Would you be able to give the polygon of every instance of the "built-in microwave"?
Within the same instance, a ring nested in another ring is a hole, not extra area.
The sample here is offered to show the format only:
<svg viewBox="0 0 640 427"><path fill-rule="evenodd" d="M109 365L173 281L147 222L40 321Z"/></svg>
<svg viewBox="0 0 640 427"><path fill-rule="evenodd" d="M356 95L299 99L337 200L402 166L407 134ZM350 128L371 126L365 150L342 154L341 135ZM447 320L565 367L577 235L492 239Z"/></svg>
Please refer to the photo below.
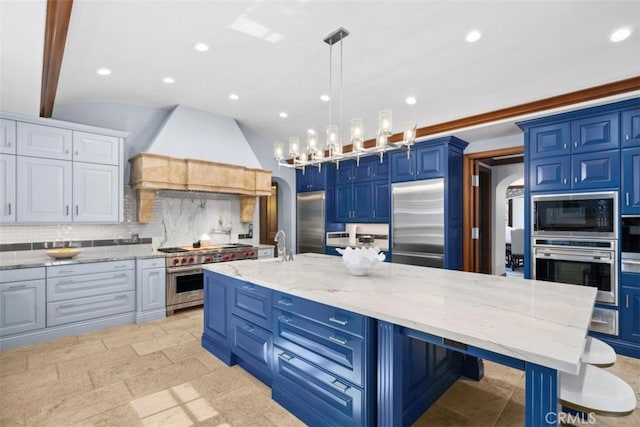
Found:
<svg viewBox="0 0 640 427"><path fill-rule="evenodd" d="M532 195L532 236L547 236L584 237L594 238L617 239L618 207L617 192L599 192L595 193L583 193L544 195Z"/></svg>

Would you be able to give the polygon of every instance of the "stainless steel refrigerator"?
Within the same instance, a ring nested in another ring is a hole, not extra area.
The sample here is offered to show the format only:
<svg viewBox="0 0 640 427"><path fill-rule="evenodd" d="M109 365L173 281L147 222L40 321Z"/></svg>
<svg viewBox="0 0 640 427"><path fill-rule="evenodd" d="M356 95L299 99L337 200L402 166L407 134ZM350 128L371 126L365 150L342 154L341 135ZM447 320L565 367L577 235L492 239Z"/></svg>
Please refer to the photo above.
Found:
<svg viewBox="0 0 640 427"><path fill-rule="evenodd" d="M297 241L296 253L324 253L325 239L325 191L301 193L297 194Z"/></svg>
<svg viewBox="0 0 640 427"><path fill-rule="evenodd" d="M431 179L421 181L392 184L392 262L396 263L443 268L444 264L444 179Z"/></svg>

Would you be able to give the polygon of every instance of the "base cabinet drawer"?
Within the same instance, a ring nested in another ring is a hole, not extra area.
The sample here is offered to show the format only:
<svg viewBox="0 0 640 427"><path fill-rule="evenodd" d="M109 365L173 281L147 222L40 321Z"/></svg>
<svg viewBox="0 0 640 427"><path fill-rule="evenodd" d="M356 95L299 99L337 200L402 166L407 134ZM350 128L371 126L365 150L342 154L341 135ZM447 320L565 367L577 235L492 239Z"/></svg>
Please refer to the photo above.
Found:
<svg viewBox="0 0 640 427"><path fill-rule="evenodd" d="M274 315L277 319L274 323L274 342L279 346L298 355L331 373L346 379L359 386L363 386L363 339L323 325L293 314L274 309Z"/></svg>
<svg viewBox="0 0 640 427"><path fill-rule="evenodd" d="M47 301L50 302L94 296L135 290L135 271L129 270L118 273L101 273L51 278L47 280Z"/></svg>
<svg viewBox="0 0 640 427"><path fill-rule="evenodd" d="M106 316L135 311L135 291L121 293L97 296L57 302L51 302L47 304L47 327L80 321L93 319Z"/></svg>
<svg viewBox="0 0 640 427"><path fill-rule="evenodd" d="M231 320L232 336L232 346L231 351L237 355L240 359L239 364L247 370L267 384L271 385L272 341L272 333L252 323L233 315Z"/></svg>
<svg viewBox="0 0 640 427"><path fill-rule="evenodd" d="M19 333L40 329L45 327L45 279L40 279L0 284L0 336L4 336Z"/></svg>
<svg viewBox="0 0 640 427"><path fill-rule="evenodd" d="M618 336L618 311L596 307L593 310L592 319L590 325L589 330L593 331Z"/></svg>
<svg viewBox="0 0 640 427"><path fill-rule="evenodd" d="M274 346L274 377L272 387L272 398L307 424L316 426L359 425L367 425L364 415L364 393L358 388L341 379L327 373L299 358L294 354Z"/></svg>
<svg viewBox="0 0 640 427"><path fill-rule="evenodd" d="M243 281L235 281L232 292L233 298L232 313L244 319L248 320L265 329L271 330L272 316L272 290Z"/></svg>

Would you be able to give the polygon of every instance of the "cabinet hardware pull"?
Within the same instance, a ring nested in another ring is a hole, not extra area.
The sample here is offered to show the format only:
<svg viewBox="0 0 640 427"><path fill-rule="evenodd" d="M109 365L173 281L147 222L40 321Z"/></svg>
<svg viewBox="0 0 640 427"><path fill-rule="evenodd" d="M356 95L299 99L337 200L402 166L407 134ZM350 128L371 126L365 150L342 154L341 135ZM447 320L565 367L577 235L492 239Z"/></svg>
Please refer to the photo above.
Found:
<svg viewBox="0 0 640 427"><path fill-rule="evenodd" d="M574 177L574 183L577 183L578 182L578 178L576 177Z"/></svg>
<svg viewBox="0 0 640 427"><path fill-rule="evenodd" d="M77 155L78 157L79 153L76 149L75 154L76 157Z"/></svg>
<svg viewBox="0 0 640 427"><path fill-rule="evenodd" d="M11 203L8 203L8 215L11 215L12 210L12 206Z"/></svg>
<svg viewBox="0 0 640 427"><path fill-rule="evenodd" d="M626 206L629 206L630 204L630 200L629 193L628 191L625 195L626 201Z"/></svg>
<svg viewBox="0 0 640 427"><path fill-rule="evenodd" d="M346 385L341 383L336 379L328 383L342 392L345 393L349 389L349 386Z"/></svg>
<svg viewBox="0 0 640 427"><path fill-rule="evenodd" d="M563 180L563 184L567 184L567 180L565 177Z"/></svg>
<svg viewBox="0 0 640 427"><path fill-rule="evenodd" d="M253 329L252 327L248 325L244 325L243 328L245 331L250 332L250 333L254 331L254 327Z"/></svg>
<svg viewBox="0 0 640 427"><path fill-rule="evenodd" d="M329 340L336 343L341 345L345 345L347 344L347 340L343 340L336 337L332 335L333 336L329 336Z"/></svg>
<svg viewBox="0 0 640 427"><path fill-rule="evenodd" d="M628 134L625 135L625 140L628 141L629 141L630 137L630 135Z"/></svg>
<svg viewBox="0 0 640 427"><path fill-rule="evenodd" d="M277 356L280 358L288 362L289 361L293 359L294 357L289 355L285 353L281 353Z"/></svg>
<svg viewBox="0 0 640 427"><path fill-rule="evenodd" d="M293 305L293 303L291 301L283 299L279 299L281 300L278 300L278 304L280 304L288 307Z"/></svg>
<svg viewBox="0 0 640 427"><path fill-rule="evenodd" d="M122 268L126 268L128 266L125 264L123 265L115 265L114 268L118 269Z"/></svg>
<svg viewBox="0 0 640 427"><path fill-rule="evenodd" d="M60 270L59 273L64 274L74 273L73 272L73 270Z"/></svg>
<svg viewBox="0 0 640 427"><path fill-rule="evenodd" d="M58 285L62 285L73 284L74 282L74 280L72 279L65 279L67 280L62 280L58 282Z"/></svg>
<svg viewBox="0 0 640 427"><path fill-rule="evenodd" d="M65 154L69 154L69 150L67 150L69 149L65 150Z"/></svg>
<svg viewBox="0 0 640 427"><path fill-rule="evenodd" d="M17 285L9 286L9 289L20 289L25 288L28 286L25 284L20 284L22 285Z"/></svg>
<svg viewBox="0 0 640 427"><path fill-rule="evenodd" d="M629 294L627 294L625 298L625 304L627 309L631 308L630 307L629 302Z"/></svg>
<svg viewBox="0 0 640 427"><path fill-rule="evenodd" d="M578 142L576 142L578 141L574 142L574 147L577 148L578 146Z"/></svg>
<svg viewBox="0 0 640 427"><path fill-rule="evenodd" d="M76 216L79 215L79 207L80 206L76 205L75 214Z"/></svg>
<svg viewBox="0 0 640 427"><path fill-rule="evenodd" d="M376 212L377 211L373 210L373 215L374 219L376 216Z"/></svg>
<svg viewBox="0 0 640 427"><path fill-rule="evenodd" d="M7 146L9 147L13 146L11 144L13 143L9 142L8 142ZM628 138L628 135L627 136Z"/></svg>
<svg viewBox="0 0 640 427"><path fill-rule="evenodd" d="M255 287L250 285L249 285L246 284L242 286L242 289L246 290L251 291L255 290Z"/></svg>
<svg viewBox="0 0 640 427"><path fill-rule="evenodd" d="M76 305L72 303L65 303L58 306L59 309L66 308L74 307Z"/></svg>
<svg viewBox="0 0 640 427"><path fill-rule="evenodd" d="M115 278L126 278L127 276L127 274L125 273L120 273L122 274L118 274L113 277Z"/></svg>
<svg viewBox="0 0 640 427"><path fill-rule="evenodd" d="M607 325L609 322L603 320L597 319L591 319L591 323L602 324Z"/></svg>
<svg viewBox="0 0 640 427"><path fill-rule="evenodd" d="M123 299L127 299L128 297L128 295L118 295L113 298L114 300Z"/></svg>
<svg viewBox="0 0 640 427"><path fill-rule="evenodd" d="M68 216L69 214L69 205L66 205L66 211L65 215Z"/></svg>
<svg viewBox="0 0 640 427"><path fill-rule="evenodd" d="M565 149L567 149L567 145L565 142L563 145L563 149L567 150Z"/></svg>
<svg viewBox="0 0 640 427"><path fill-rule="evenodd" d="M289 323L291 320L291 318L287 316L281 315L277 317L279 318L278 319L286 323Z"/></svg>
<svg viewBox="0 0 640 427"><path fill-rule="evenodd" d="M348 321L345 320L341 320L334 317L330 317L329 320L331 322L336 323L340 325L345 326L348 324Z"/></svg>

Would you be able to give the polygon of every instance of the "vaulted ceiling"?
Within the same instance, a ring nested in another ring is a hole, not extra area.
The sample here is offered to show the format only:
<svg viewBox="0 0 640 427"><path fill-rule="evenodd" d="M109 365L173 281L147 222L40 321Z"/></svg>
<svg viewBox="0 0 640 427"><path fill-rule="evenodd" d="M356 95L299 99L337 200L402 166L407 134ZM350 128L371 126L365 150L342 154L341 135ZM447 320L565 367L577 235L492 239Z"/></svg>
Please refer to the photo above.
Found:
<svg viewBox="0 0 640 427"><path fill-rule="evenodd" d="M468 134L476 138L517 133L513 118L576 102L597 103L640 95L640 1L322 1L318 0L148 1L74 0L54 107L71 103L103 102L165 107L180 104L232 118L270 142L296 136L303 138L310 127L322 132L329 121L329 103L320 100L320 94L328 94L332 75L332 118L346 129L351 118L364 118L366 137L374 136L378 110L392 109L395 132L400 132L405 121L416 122L424 134L476 126L480 122L497 120L503 124ZM37 115L40 110L46 0L0 0L0 109ZM332 48L332 73L328 46L322 39L341 26L351 34ZM629 38L616 44L608 39L613 32L623 26L632 30ZM464 41L468 31L480 30L482 37L475 43ZM535 102L575 91L554 103ZM193 48L200 41L210 48L202 53ZM112 71L105 77L95 72L102 67ZM404 102L409 95L417 99L413 106ZM448 128L434 125L454 121ZM503 114L481 115L501 109ZM174 79L173 83L162 82L167 77ZM459 120L480 115L477 120Z"/></svg>

